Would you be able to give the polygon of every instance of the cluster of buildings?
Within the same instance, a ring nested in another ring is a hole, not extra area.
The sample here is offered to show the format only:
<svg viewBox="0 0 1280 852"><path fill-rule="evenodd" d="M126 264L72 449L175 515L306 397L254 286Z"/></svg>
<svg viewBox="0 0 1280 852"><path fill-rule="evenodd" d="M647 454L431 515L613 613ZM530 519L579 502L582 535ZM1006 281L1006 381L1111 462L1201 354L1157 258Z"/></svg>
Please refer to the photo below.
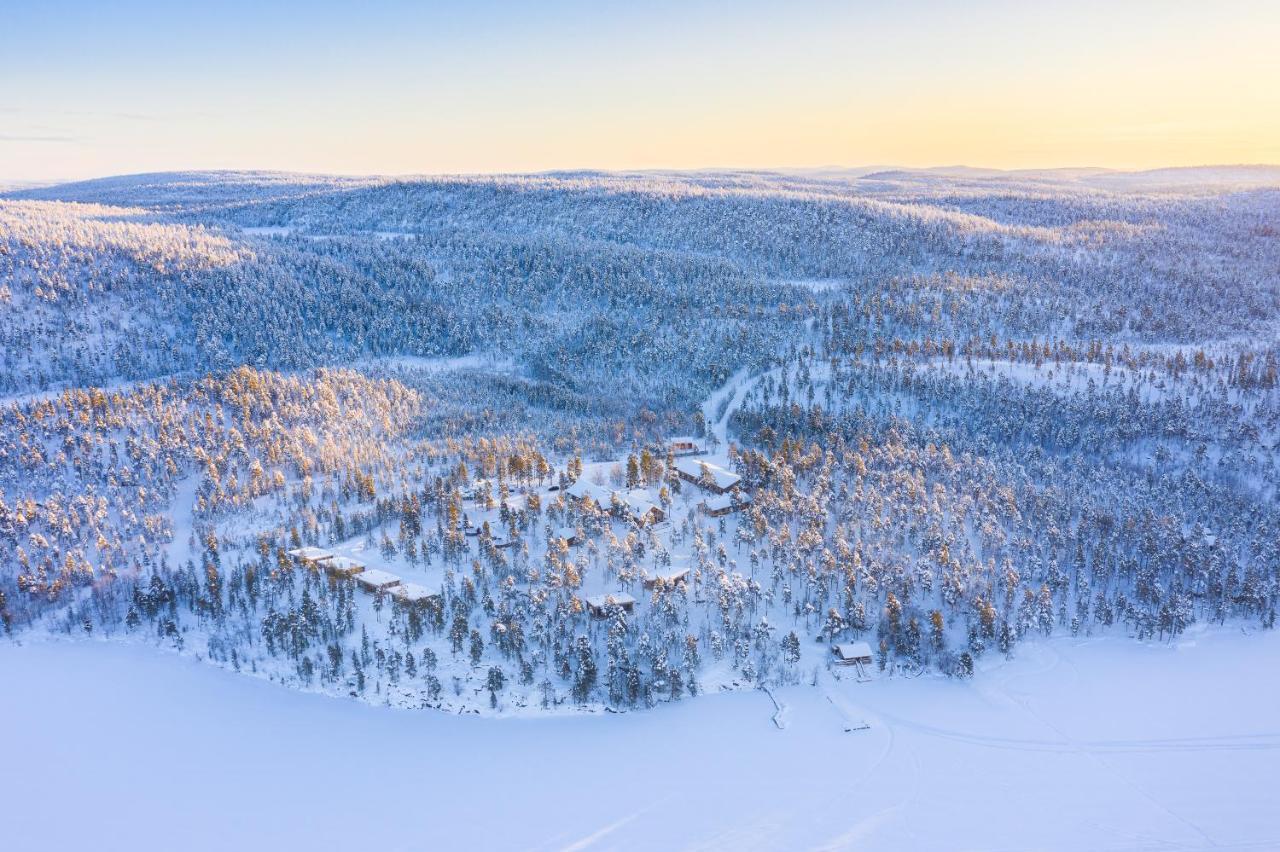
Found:
<svg viewBox="0 0 1280 852"><path fill-rule="evenodd" d="M713 516L722 516L751 505L751 497L741 490L741 476L699 456L705 451L698 441L690 438L675 438L669 444L674 474L703 492L705 497L697 504L703 513ZM666 517L665 510L651 490L642 488L622 490L590 482L583 476L565 489L566 496L580 504L590 504L602 510L625 518L642 527L662 522ZM587 610L593 617L604 618L616 609L631 612L636 599L623 591L589 596L585 602ZM687 581L689 572L686 567L643 578L644 589L672 588Z"/></svg>
<svg viewBox="0 0 1280 852"><path fill-rule="evenodd" d="M389 593L393 599L405 604L420 604L439 596L439 592L413 582L406 582L397 575L382 569L370 568L357 560L316 547L309 546L287 551L288 555L299 565L316 570L322 570L334 577L354 579L359 587L371 593Z"/></svg>
<svg viewBox="0 0 1280 852"><path fill-rule="evenodd" d="M741 476L697 456L705 451L698 441L691 438L672 439L670 446L676 476L705 492L706 497L697 505L704 512L713 516L721 516L750 505L752 499L740 490ZM295 563L316 570L322 570L334 577L353 579L360 588L370 593L386 593L401 603L418 604L440 597L440 593L383 569L370 567L355 559L317 547L308 546L286 551ZM593 504L601 510L619 515L643 528L666 520L666 513L655 493L645 488L621 490L595 484L581 477L566 488L566 495L574 501ZM636 599L623 591L590 596L585 601L588 613L602 619L616 608L631 612ZM643 579L645 589L671 588L688 580L688 569L677 569ZM564 526L554 536L570 546L576 544L576 531ZM514 545L517 541L494 535L490 541L498 548ZM466 535L480 535L481 529L467 524Z"/></svg>
<svg viewBox="0 0 1280 852"><path fill-rule="evenodd" d="M566 489L567 496L581 503L588 502L596 506L603 511L619 510L623 515L639 526L648 526L665 520L665 512L651 491L647 489L616 490L589 482L584 478L580 478Z"/></svg>
<svg viewBox="0 0 1280 852"><path fill-rule="evenodd" d="M741 476L711 462L690 455L702 451L691 439L674 439L670 447L675 458L673 471L679 478L706 492L707 497L699 503L699 508L710 516L721 516L744 508L751 504L751 497L740 490ZM650 526L666 519L665 510L651 489L640 488L621 490L590 482L583 476L566 488L566 496L580 503L589 502L603 511L611 511L628 519L639 526Z"/></svg>

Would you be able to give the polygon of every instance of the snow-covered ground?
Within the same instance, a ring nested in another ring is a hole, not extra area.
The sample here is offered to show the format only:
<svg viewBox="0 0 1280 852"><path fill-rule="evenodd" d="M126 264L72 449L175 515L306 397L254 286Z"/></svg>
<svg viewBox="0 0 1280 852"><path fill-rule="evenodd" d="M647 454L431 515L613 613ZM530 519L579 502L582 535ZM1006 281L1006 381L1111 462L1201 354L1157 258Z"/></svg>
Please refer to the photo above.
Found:
<svg viewBox="0 0 1280 852"><path fill-rule="evenodd" d="M1223 629L1192 631L1178 645L1140 644L1121 637L1027 643L1013 662L991 662L971 681L889 678L858 684L849 679L777 690L782 728L773 723L774 705L762 691L717 694L628 715L495 719L393 710L281 688L137 645L95 642L0 643L0 728L6 732L0 786L6 849L115 849L707 849L1186 850L1279 848L1280 686L1270 674L1280 653L1280 634Z"/></svg>

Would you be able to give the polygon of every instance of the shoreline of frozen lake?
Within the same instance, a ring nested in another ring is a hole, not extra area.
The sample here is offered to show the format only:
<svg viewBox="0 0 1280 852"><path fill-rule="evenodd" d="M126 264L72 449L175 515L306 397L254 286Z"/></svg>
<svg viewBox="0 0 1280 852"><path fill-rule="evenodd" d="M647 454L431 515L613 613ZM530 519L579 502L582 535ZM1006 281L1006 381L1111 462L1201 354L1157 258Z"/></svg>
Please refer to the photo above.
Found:
<svg viewBox="0 0 1280 852"><path fill-rule="evenodd" d="M396 710L294 691L140 645L114 642L0 642L0 714L8 771L0 774L8 848L38 850L85 846L99 850L312 848L446 849L897 849L1004 850L1280 848L1280 813L1272 806L1280 777L1280 687L1265 675L1280 657L1280 635L1229 628L1193 629L1177 644L1143 644L1116 637L1027 643L1010 663L988 657L971 682L928 677L834 682L776 690L784 728L774 726L772 701L760 691L715 694L631 714L499 719ZM868 731L844 731L865 719Z"/></svg>

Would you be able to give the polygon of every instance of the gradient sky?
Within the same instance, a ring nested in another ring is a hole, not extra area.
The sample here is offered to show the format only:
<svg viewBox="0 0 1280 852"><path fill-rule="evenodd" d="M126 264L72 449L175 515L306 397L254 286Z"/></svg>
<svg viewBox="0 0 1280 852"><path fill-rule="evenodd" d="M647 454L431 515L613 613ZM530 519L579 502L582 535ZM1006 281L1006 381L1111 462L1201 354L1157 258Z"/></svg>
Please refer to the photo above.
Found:
<svg viewBox="0 0 1280 852"><path fill-rule="evenodd" d="M1129 168L1200 164L1280 162L1280 1L1182 0L903 2L560 2L242 2L185 3L180 0L13 0L0 15L0 178L37 180L185 168L255 168L366 174L521 171L573 168L675 168L965 164L1006 168L1090 165Z"/></svg>

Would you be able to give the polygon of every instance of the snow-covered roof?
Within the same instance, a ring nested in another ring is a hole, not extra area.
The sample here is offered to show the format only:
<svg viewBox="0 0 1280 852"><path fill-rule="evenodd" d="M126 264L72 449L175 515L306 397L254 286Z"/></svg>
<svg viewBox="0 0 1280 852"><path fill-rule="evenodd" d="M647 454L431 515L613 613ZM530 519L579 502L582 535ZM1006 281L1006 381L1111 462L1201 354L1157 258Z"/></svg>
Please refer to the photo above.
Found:
<svg viewBox="0 0 1280 852"><path fill-rule="evenodd" d="M612 506L615 497L626 507L631 515L638 519L642 518L654 509L662 510L654 494L646 489L634 489L624 492L597 485L580 478L566 490L569 495L578 499L589 498L603 509L608 509Z"/></svg>
<svg viewBox="0 0 1280 852"><path fill-rule="evenodd" d="M439 596L438 592L416 583L405 583L393 588L391 592L392 597L405 602L415 603Z"/></svg>
<svg viewBox="0 0 1280 852"><path fill-rule="evenodd" d="M833 650L842 659L846 660L872 657L872 651L870 645L866 642L854 642L850 643L844 643L835 645Z"/></svg>
<svg viewBox="0 0 1280 852"><path fill-rule="evenodd" d="M296 559L304 561L319 561L331 559L334 555L331 551L316 547L307 546L300 548L288 550L287 555Z"/></svg>
<svg viewBox="0 0 1280 852"><path fill-rule="evenodd" d="M651 511L655 509L661 511L661 507L655 500L651 493L643 489L639 489L619 495L633 517L642 519Z"/></svg>
<svg viewBox="0 0 1280 852"><path fill-rule="evenodd" d="M401 583L401 578L389 572L379 569L368 569L358 575L357 580L364 585L376 588L384 588L394 586Z"/></svg>
<svg viewBox="0 0 1280 852"><path fill-rule="evenodd" d="M365 564L352 558L340 555L335 555L330 558L325 560L325 567L334 570L354 572L359 572L364 570Z"/></svg>
<svg viewBox="0 0 1280 852"><path fill-rule="evenodd" d="M633 605L636 599L630 594L623 592L615 592L617 593L602 594L588 597L586 600L589 606L596 608L603 608L607 606L622 606Z"/></svg>
<svg viewBox="0 0 1280 852"><path fill-rule="evenodd" d="M649 579L650 584L659 581L669 585L685 580L689 574L689 569L687 568L674 568L661 572L657 572L654 576Z"/></svg>
<svg viewBox="0 0 1280 852"><path fill-rule="evenodd" d="M594 484L584 478L580 478L566 489L566 493L578 500L588 496L597 503L605 507L609 506L612 491L606 487Z"/></svg>
<svg viewBox="0 0 1280 852"><path fill-rule="evenodd" d="M723 494L712 497L702 500L702 505L707 512L719 512L729 509L745 507L751 504L752 500L750 495L742 494L735 496L731 494Z"/></svg>
<svg viewBox="0 0 1280 852"><path fill-rule="evenodd" d="M704 465L709 472L715 485L721 489L728 489L738 484L741 480L740 476L717 465L698 458L684 458L675 460L675 467L681 474L700 481Z"/></svg>

